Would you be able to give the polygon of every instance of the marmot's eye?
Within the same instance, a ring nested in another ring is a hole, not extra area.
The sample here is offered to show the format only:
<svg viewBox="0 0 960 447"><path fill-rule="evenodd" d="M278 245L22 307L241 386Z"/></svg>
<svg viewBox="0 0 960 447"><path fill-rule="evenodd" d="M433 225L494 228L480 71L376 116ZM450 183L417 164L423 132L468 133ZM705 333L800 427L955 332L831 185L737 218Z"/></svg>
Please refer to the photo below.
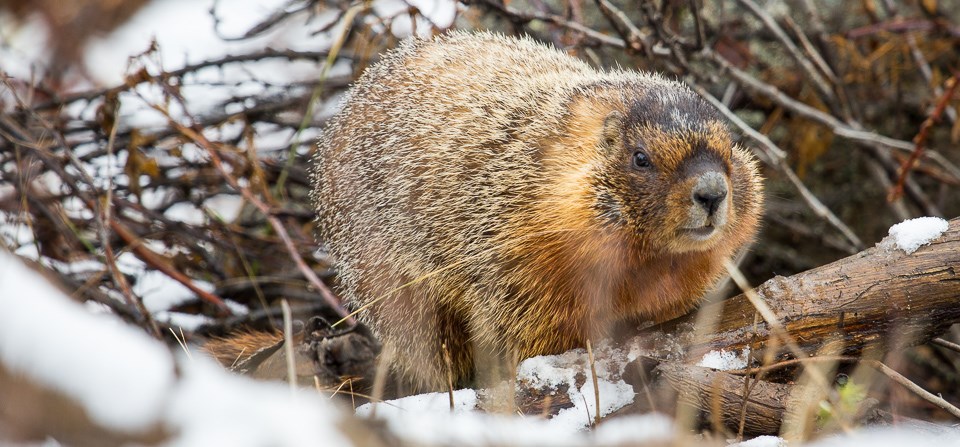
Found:
<svg viewBox="0 0 960 447"><path fill-rule="evenodd" d="M641 169L648 168L652 166L651 162L647 154L639 150L633 153L632 164L634 169Z"/></svg>

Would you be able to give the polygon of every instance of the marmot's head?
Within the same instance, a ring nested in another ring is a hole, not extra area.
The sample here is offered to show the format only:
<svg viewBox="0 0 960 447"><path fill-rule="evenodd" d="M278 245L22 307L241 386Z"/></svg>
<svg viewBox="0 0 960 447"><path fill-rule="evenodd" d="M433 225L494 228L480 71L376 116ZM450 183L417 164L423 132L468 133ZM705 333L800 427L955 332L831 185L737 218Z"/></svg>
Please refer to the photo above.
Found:
<svg viewBox="0 0 960 447"><path fill-rule="evenodd" d="M680 84L655 78L651 84L625 89L619 85L615 101L594 103L591 109L602 114L607 109L602 122L596 121L596 157L590 176L595 194L592 205L598 219L605 225L634 237L647 250L678 253L739 246L754 236L762 208L761 180L753 157L743 148L735 144L716 110L696 94Z"/></svg>

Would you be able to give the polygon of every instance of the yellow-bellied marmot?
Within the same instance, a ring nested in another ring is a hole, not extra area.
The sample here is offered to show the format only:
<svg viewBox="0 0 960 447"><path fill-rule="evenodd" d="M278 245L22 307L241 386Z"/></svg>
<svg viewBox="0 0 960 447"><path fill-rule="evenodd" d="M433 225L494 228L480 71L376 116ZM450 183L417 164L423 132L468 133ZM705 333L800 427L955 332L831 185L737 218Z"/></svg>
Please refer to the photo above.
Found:
<svg viewBox="0 0 960 447"><path fill-rule="evenodd" d="M417 390L446 389L448 371L443 349L450 355L455 384L469 380L491 358L555 353L583 345L586 339L600 336L612 322L625 318L667 319L689 311L722 274L722 263L755 235L762 206L761 180L753 157L734 143L716 111L687 87L656 75L626 71L599 72L579 60L531 40L488 34L453 33L430 40L409 40L364 72L319 141L314 180L321 236L338 262L341 296L355 307L369 306L359 315L394 353L391 367Z"/></svg>

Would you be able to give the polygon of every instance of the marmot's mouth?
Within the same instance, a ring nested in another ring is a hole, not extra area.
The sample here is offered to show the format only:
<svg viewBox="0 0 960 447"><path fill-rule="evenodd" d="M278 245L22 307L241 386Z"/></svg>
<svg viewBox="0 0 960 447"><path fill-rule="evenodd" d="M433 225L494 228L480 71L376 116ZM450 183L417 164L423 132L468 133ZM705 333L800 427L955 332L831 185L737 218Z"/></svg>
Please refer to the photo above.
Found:
<svg viewBox="0 0 960 447"><path fill-rule="evenodd" d="M716 231L716 227L711 224L708 224L700 227L690 228L681 228L679 233L687 235L697 240L704 240L708 238L713 235Z"/></svg>

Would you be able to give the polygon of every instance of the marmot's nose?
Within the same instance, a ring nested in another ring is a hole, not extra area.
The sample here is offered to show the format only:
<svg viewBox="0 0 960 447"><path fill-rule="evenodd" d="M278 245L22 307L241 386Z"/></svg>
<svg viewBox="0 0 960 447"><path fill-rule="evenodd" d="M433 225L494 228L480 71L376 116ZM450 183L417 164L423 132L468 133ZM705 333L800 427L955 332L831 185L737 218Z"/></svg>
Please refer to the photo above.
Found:
<svg viewBox="0 0 960 447"><path fill-rule="evenodd" d="M709 215L713 215L722 203L727 195L727 187L723 174L716 172L709 172L700 176L692 192L692 197L693 201L704 209Z"/></svg>

